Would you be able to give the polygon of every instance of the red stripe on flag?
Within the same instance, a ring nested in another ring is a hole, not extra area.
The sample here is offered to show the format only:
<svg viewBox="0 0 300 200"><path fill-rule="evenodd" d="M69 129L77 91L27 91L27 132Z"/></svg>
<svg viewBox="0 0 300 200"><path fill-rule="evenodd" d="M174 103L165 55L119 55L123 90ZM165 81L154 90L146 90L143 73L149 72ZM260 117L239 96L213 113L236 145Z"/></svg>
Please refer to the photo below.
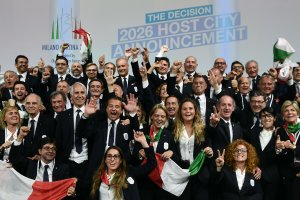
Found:
<svg viewBox="0 0 300 200"><path fill-rule="evenodd" d="M163 182L161 178L161 174L163 167L165 163L165 161L161 160L161 154L155 153L155 157L156 157L157 164L156 168L153 169L148 175L149 178L157 185L161 188L162 188ZM145 158L142 164L143 164L147 161L146 160Z"/></svg>
<svg viewBox="0 0 300 200"><path fill-rule="evenodd" d="M75 30L73 30L73 32L82 36L83 36L83 40L87 48L88 46L88 37L87 36L89 33L82 28Z"/></svg>
<svg viewBox="0 0 300 200"><path fill-rule="evenodd" d="M73 186L74 188L76 179L74 178L68 178L70 179L59 180L61 181L47 182L35 181L32 186L33 190L32 194L29 196L28 200L50 200L48 199L55 200L59 200L67 196L67 192L69 187Z"/></svg>

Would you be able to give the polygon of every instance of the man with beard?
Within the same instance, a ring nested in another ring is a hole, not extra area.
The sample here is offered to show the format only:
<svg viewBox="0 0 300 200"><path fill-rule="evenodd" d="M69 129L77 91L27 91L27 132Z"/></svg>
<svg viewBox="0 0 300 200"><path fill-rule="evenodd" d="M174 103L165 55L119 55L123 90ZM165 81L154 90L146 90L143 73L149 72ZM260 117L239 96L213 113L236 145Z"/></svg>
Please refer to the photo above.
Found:
<svg viewBox="0 0 300 200"><path fill-rule="evenodd" d="M25 107L25 99L26 97L29 93L27 89L27 86L25 82L20 81L16 81L13 87L13 91L12 92L13 95L16 100L16 105L19 111L21 119L28 115L27 114Z"/></svg>
<svg viewBox="0 0 300 200"><path fill-rule="evenodd" d="M74 62L71 67L71 71L70 75L72 76L72 81L71 85L72 85L76 82L83 82L83 69L82 65L78 62Z"/></svg>

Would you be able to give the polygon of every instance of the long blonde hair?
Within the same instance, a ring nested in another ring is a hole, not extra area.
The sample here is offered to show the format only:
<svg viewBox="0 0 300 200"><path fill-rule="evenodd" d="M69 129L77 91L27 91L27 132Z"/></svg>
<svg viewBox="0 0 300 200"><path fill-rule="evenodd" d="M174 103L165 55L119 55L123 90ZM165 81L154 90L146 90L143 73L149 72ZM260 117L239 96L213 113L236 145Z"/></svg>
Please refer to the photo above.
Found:
<svg viewBox="0 0 300 200"><path fill-rule="evenodd" d="M186 99L185 99L180 103L177 115L175 119L174 130L174 137L175 141L179 141L180 137L181 137L184 126L181 109L184 103L188 102L192 103L195 110L195 117L194 117L192 126L193 128L193 132L195 136L195 142L198 144L205 141L205 133L204 128L205 130L205 125L201 119L199 110L197 108L195 101L189 98L188 98Z"/></svg>
<svg viewBox="0 0 300 200"><path fill-rule="evenodd" d="M127 170L126 161L124 157L124 155L122 151L119 147L115 146L110 146L106 151L99 167L93 176L92 189L90 193L90 197L94 200L97 191L98 191L101 184L101 178L104 172L106 174L107 166L105 162L105 161L109 150L113 149L117 150L120 155L121 163L117 170L111 183L115 190L115 195L114 199L119 200L122 198L122 194L123 187L125 190L128 186L126 179Z"/></svg>

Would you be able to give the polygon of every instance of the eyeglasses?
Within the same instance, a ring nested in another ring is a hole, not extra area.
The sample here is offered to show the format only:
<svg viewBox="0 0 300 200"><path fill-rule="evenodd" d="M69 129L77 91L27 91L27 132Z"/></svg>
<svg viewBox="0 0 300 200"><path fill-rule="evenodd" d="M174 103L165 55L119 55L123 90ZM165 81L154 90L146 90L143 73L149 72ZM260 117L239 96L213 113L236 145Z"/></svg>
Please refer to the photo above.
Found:
<svg viewBox="0 0 300 200"><path fill-rule="evenodd" d="M50 147L46 146L46 147L41 148L47 151L51 151L50 150L53 152L56 152L56 147Z"/></svg>
<svg viewBox="0 0 300 200"><path fill-rule="evenodd" d="M247 149L237 149L234 151L234 155L242 154L247 153Z"/></svg>
<svg viewBox="0 0 300 200"><path fill-rule="evenodd" d="M109 160L116 160L120 159L120 154L110 155L112 154L107 154L106 159Z"/></svg>
<svg viewBox="0 0 300 200"><path fill-rule="evenodd" d="M97 69L88 69L85 71L90 72L92 71L93 72L97 71Z"/></svg>

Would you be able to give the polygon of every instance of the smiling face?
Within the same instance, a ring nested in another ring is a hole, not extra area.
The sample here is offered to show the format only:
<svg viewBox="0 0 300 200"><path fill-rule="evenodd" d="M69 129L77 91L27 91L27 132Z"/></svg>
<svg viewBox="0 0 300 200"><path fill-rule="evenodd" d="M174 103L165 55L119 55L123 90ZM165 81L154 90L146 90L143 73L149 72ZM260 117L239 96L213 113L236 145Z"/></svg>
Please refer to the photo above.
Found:
<svg viewBox="0 0 300 200"><path fill-rule="evenodd" d="M18 110L15 108L10 108L5 112L3 121L5 122L7 126L11 125L12 126L16 126L20 121L20 116Z"/></svg>
<svg viewBox="0 0 300 200"><path fill-rule="evenodd" d="M44 145L43 146L42 148L38 150L41 157L41 160L47 164L51 162L55 158L56 154L56 145L54 144L48 143Z"/></svg>
<svg viewBox="0 0 300 200"><path fill-rule="evenodd" d="M195 57L191 56L190 56L186 58L184 64L184 66L185 72L190 74L194 72L195 72L196 69L198 65L197 63L197 59Z"/></svg>
<svg viewBox="0 0 300 200"><path fill-rule="evenodd" d="M120 166L122 162L121 156L119 151L117 149L113 149L113 147L111 150L110 148L106 154L105 159L106 167L107 165L108 174L111 174L117 171Z"/></svg>
<svg viewBox="0 0 300 200"><path fill-rule="evenodd" d="M257 63L255 62L249 62L248 64L247 62L246 69L246 73L247 73L249 77L254 78L257 76L259 68L258 67Z"/></svg>
<svg viewBox="0 0 300 200"><path fill-rule="evenodd" d="M178 101L176 97L170 97L166 99L165 105L168 112L169 117L175 118L174 117L176 116L179 106Z"/></svg>
<svg viewBox="0 0 300 200"><path fill-rule="evenodd" d="M238 82L238 88L240 93L243 94L248 94L250 90L250 80L246 77L240 77L239 81Z"/></svg>
<svg viewBox="0 0 300 200"><path fill-rule="evenodd" d="M72 72L73 76L77 77L81 77L80 76L83 71L82 65L80 63L76 62L74 64L73 62L71 69L71 74Z"/></svg>
<svg viewBox="0 0 300 200"><path fill-rule="evenodd" d="M41 108L42 104L41 106L41 101L40 97L35 94L31 94L27 96L25 100L25 107L27 112L32 118L34 117L40 112Z"/></svg>
<svg viewBox="0 0 300 200"><path fill-rule="evenodd" d="M266 112L262 112L260 116L261 122L262 124L264 129L269 130L273 129L275 120L274 116L270 113Z"/></svg>
<svg viewBox="0 0 300 200"><path fill-rule="evenodd" d="M168 62L165 60L160 60L159 63L159 67L157 69L158 73L162 75L167 74L169 66Z"/></svg>
<svg viewBox="0 0 300 200"><path fill-rule="evenodd" d="M66 102L65 102L63 97L61 97L63 96L59 94L55 96L49 101L51 101L51 105L53 109L53 111L57 113L61 112L65 110Z"/></svg>
<svg viewBox="0 0 300 200"><path fill-rule="evenodd" d="M122 112L122 102L120 100L116 99L110 99L108 102L106 109L106 111L107 115L110 120L115 121L115 120L119 119L120 116Z"/></svg>
<svg viewBox="0 0 300 200"><path fill-rule="evenodd" d="M169 96L167 92L167 86L165 83L161 88L160 92L160 96L162 99L168 97Z"/></svg>
<svg viewBox="0 0 300 200"><path fill-rule="evenodd" d="M203 94L205 91L207 87L207 84L204 78L199 76L196 76L193 80L192 87L194 94L199 95Z"/></svg>
<svg viewBox="0 0 300 200"><path fill-rule="evenodd" d="M125 59L118 59L116 63L117 69L119 76L122 76L123 77L128 75L128 67L129 69L128 61Z"/></svg>
<svg viewBox="0 0 300 200"><path fill-rule="evenodd" d="M218 107L220 114L221 117L226 120L230 120L232 113L234 110L235 109L234 104L234 100L229 96L222 96L219 101L221 102L219 103Z"/></svg>
<svg viewBox="0 0 300 200"><path fill-rule="evenodd" d="M90 91L91 96L99 97L101 95L102 91L103 91L101 82L97 81L92 81L90 84L89 89L89 93Z"/></svg>
<svg viewBox="0 0 300 200"><path fill-rule="evenodd" d="M287 106L283 111L283 117L285 121L289 124L295 124L297 122L298 116L297 111L294 106L290 105L291 106Z"/></svg>
<svg viewBox="0 0 300 200"><path fill-rule="evenodd" d="M24 100L28 93L24 84L16 84L14 87L13 94L16 98L17 100L21 102L22 101Z"/></svg>
<svg viewBox="0 0 300 200"><path fill-rule="evenodd" d="M15 82L17 81L18 77L15 73L11 72L6 72L4 73L4 77L5 87L7 88L11 88L13 87Z"/></svg>
<svg viewBox="0 0 300 200"><path fill-rule="evenodd" d="M247 152L248 152L247 148L243 145L238 145L234 151L233 154L234 160L237 162L245 162L247 159Z"/></svg>
<svg viewBox="0 0 300 200"><path fill-rule="evenodd" d="M72 87L73 87L73 91L71 95L71 99L74 105L78 108L82 107L85 103L86 97L86 91L84 85L79 84L75 83Z"/></svg>
<svg viewBox="0 0 300 200"><path fill-rule="evenodd" d="M57 72L59 75L63 75L66 74L68 67L68 66L67 62L63 59L57 59L56 62L56 68Z"/></svg>
<svg viewBox="0 0 300 200"><path fill-rule="evenodd" d="M191 102L184 102L181 107L181 118L183 119L184 125L185 123L189 123L193 122L193 121L195 117L195 113L196 111L193 103Z"/></svg>
<svg viewBox="0 0 300 200"><path fill-rule="evenodd" d="M160 129L163 125L164 126L167 120L167 116L166 112L162 109L161 108L157 108L153 113L151 116L151 125L153 125L156 129Z"/></svg>
<svg viewBox="0 0 300 200"><path fill-rule="evenodd" d="M16 67L18 72L21 74L25 72L27 72L28 68L28 59L21 57L19 58L18 58L16 63L15 64Z"/></svg>

